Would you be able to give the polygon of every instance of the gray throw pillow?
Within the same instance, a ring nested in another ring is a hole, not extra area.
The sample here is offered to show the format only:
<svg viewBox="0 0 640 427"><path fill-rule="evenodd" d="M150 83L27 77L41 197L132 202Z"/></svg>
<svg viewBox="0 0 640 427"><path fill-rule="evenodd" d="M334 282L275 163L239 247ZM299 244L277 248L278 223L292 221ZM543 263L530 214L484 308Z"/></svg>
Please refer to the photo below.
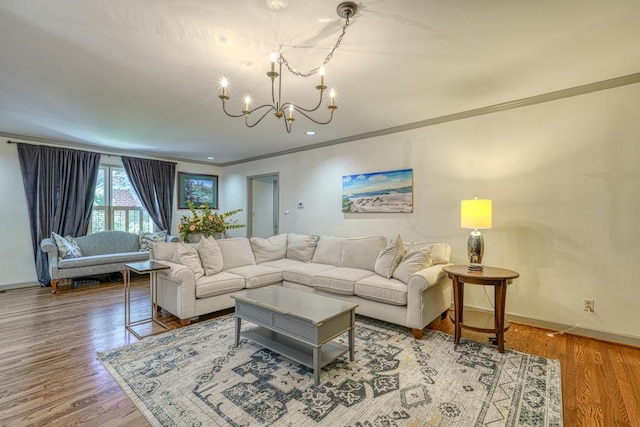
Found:
<svg viewBox="0 0 640 427"><path fill-rule="evenodd" d="M310 235L291 233L288 236L286 256L287 258L304 262L311 262L318 242L319 236L315 235Z"/></svg>
<svg viewBox="0 0 640 427"><path fill-rule="evenodd" d="M281 234L279 235L273 236L267 239L254 237L250 237L250 242L254 255L256 263L259 264L284 258L286 256L287 246L287 234Z"/></svg>
<svg viewBox="0 0 640 427"><path fill-rule="evenodd" d="M223 258L221 250L216 240L211 236L201 239L196 246L205 275L210 276L219 273L223 268Z"/></svg>
<svg viewBox="0 0 640 427"><path fill-rule="evenodd" d="M393 272L392 277L396 278L404 283L408 283L410 276L415 273L432 265L430 250L424 248L422 249L409 249L404 256L398 266Z"/></svg>

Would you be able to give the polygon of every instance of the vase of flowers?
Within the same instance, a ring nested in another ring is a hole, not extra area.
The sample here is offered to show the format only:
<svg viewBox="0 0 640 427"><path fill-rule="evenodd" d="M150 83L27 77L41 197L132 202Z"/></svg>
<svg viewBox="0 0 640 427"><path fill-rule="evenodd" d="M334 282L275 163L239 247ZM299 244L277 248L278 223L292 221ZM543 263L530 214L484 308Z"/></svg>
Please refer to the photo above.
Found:
<svg viewBox="0 0 640 427"><path fill-rule="evenodd" d="M213 236L216 238L224 237L227 230L241 228L245 226L244 224L238 224L236 220L231 220L230 217L242 211L242 209L238 209L222 213L214 212L206 203L197 208L191 201L187 201L188 205L192 215L183 215L178 226L180 237L182 241L189 242L197 242L203 237Z"/></svg>

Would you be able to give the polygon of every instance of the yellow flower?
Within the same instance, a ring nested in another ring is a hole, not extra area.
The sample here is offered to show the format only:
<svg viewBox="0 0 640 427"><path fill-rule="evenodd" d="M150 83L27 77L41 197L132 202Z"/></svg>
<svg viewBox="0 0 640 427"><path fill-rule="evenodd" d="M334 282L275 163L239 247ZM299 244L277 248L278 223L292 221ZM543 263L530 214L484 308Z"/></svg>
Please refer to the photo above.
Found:
<svg viewBox="0 0 640 427"><path fill-rule="evenodd" d="M194 222L195 219L192 217L190 219L189 217L189 222Z"/></svg>
<svg viewBox="0 0 640 427"><path fill-rule="evenodd" d="M179 231L180 230L183 228L183 224L179 224L178 227Z"/></svg>
<svg viewBox="0 0 640 427"><path fill-rule="evenodd" d="M196 229L195 225L191 225L189 228L190 231L195 231L195 227Z"/></svg>

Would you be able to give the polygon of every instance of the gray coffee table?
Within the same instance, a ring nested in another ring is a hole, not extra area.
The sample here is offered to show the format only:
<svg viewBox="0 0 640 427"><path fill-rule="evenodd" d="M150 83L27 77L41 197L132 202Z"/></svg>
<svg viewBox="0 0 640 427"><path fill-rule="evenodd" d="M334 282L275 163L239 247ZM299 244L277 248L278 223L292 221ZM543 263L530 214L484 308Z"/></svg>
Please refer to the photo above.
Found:
<svg viewBox="0 0 640 427"><path fill-rule="evenodd" d="M272 286L235 293L231 296L235 299L235 345L239 345L240 335L271 350L313 369L315 385L319 385L320 369L348 351L350 360L354 361L355 321L355 309L358 305L280 286ZM330 341L346 331L349 331L349 346ZM249 330L241 331L242 318L258 326Z"/></svg>

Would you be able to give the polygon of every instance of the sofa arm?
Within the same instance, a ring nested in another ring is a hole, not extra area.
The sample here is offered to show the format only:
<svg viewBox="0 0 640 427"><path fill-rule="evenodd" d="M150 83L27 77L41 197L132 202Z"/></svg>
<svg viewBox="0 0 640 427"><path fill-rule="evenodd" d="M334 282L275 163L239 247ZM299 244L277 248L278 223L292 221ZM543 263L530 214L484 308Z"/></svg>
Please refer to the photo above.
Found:
<svg viewBox="0 0 640 427"><path fill-rule="evenodd" d="M447 274L443 271L444 267L451 264L436 264L419 271L410 276L408 283L408 289L410 293L420 293L434 286L442 280L447 278Z"/></svg>
<svg viewBox="0 0 640 427"><path fill-rule="evenodd" d="M45 238L41 241L40 246L41 250L51 256L51 255L58 256L58 250L57 246L52 238Z"/></svg>
<svg viewBox="0 0 640 427"><path fill-rule="evenodd" d="M193 287L195 286L195 276L193 271L188 267L184 265L175 263L169 261L161 260L154 260L160 263L166 265L170 267L170 269L161 271L161 273L166 274L167 278L177 283Z"/></svg>

